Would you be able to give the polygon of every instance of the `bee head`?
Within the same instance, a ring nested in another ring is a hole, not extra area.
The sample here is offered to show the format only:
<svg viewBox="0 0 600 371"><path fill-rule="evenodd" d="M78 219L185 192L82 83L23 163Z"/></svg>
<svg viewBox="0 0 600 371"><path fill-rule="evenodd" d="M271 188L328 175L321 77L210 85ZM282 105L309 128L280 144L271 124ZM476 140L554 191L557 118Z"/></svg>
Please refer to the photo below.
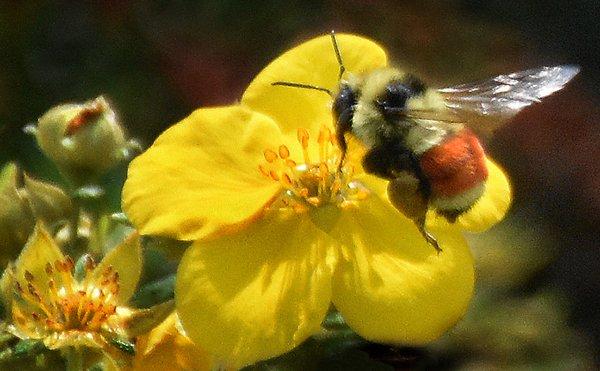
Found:
<svg viewBox="0 0 600 371"><path fill-rule="evenodd" d="M406 75L401 79L394 79L386 83L386 84L383 90L374 100L375 105L380 113L387 119L394 119L401 118L404 113L405 113L407 101L411 98L423 94L425 91L425 86L419 79L411 75Z"/></svg>

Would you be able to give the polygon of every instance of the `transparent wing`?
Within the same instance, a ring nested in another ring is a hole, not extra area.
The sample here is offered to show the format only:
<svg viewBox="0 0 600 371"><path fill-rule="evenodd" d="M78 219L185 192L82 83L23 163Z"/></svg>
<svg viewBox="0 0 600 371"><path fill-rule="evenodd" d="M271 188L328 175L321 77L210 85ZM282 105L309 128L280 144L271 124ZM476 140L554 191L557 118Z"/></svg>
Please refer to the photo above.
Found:
<svg viewBox="0 0 600 371"><path fill-rule="evenodd" d="M459 111L470 111L484 116L511 117L527 106L559 90L579 72L579 66L565 66L543 67L514 73L506 75L501 75L488 80L440 89L438 91L444 98L448 108Z"/></svg>
<svg viewBox="0 0 600 371"><path fill-rule="evenodd" d="M477 129L484 132L492 130L500 124L515 115L524 108L561 89L579 72L579 67L570 65L544 67L498 76L488 80L439 89L438 93L442 96L450 112L437 112L438 121L458 122L462 121ZM487 127L477 127L482 125Z"/></svg>

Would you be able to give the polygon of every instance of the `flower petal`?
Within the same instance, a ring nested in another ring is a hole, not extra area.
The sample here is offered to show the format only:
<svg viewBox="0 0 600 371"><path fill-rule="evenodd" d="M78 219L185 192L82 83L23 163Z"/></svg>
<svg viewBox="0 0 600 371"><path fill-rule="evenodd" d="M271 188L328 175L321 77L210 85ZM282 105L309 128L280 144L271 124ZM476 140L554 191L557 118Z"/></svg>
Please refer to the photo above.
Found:
<svg viewBox="0 0 600 371"><path fill-rule="evenodd" d="M212 370L213 366L211 358L204 350L196 345L188 338L180 333L176 328L177 316L175 312L171 315L149 333L139 338L136 345L136 354L131 371L154 370L152 371L171 370L175 371L180 370Z"/></svg>
<svg viewBox="0 0 600 371"><path fill-rule="evenodd" d="M461 318L466 310L473 291L474 273L472 257L462 236L455 230L431 230L438 240L443 251L438 255L432 246L427 244L412 222L401 215L386 201L373 194L369 199L365 200L355 209L349 209L333 233L342 245L342 259L334 276L333 302L351 327L362 336L373 341L398 344L421 345L436 339Z"/></svg>
<svg viewBox="0 0 600 371"><path fill-rule="evenodd" d="M121 243L110 251L92 273L94 278L100 281L107 277L102 277L105 270L112 266L111 270L118 273L119 281L119 290L117 294L118 303L122 304L126 303L135 291L142 271L142 253L139 236L135 231ZM99 284L96 286L100 287L103 285Z"/></svg>
<svg viewBox="0 0 600 371"><path fill-rule="evenodd" d="M16 261L14 279L19 281L24 288L27 289L28 275L31 279L31 281L35 286L38 293L43 301L48 301L49 290L46 269L48 263L53 264L57 261L63 261L65 257L56 243L42 225L38 223L24 248Z"/></svg>
<svg viewBox="0 0 600 371"><path fill-rule="evenodd" d="M163 133L150 148L131 163L123 193L123 209L142 234L164 235L185 240L199 239L224 228L232 228L256 216L280 188L279 184L263 176L258 169L259 163L264 162L263 151L267 148L275 148L282 143L280 131L272 119L239 106L229 106L209 109L199 109Z"/></svg>
<svg viewBox="0 0 600 371"><path fill-rule="evenodd" d="M230 366L239 367L272 357L289 351L317 331L329 307L331 291L331 268L325 263L330 244L326 235L315 228L308 219L291 215L285 219L280 216L261 219L240 233L205 242L196 241L185 253L178 270L175 293L177 310L186 333L193 341Z"/></svg>
<svg viewBox="0 0 600 371"><path fill-rule="evenodd" d="M288 51L273 61L257 75L245 92L242 98L242 103L255 110L267 114L277 121L285 133L291 132L295 135L296 129L300 127L306 128L312 133L317 132L321 125L332 122L331 109L332 98L321 92L281 86L272 86L272 82L283 81L315 85L335 91L339 83L338 79L339 67L330 35L326 35L312 39ZM371 40L357 36L337 33L336 37L344 65L348 72L357 74L387 65L387 57L385 51Z"/></svg>
<svg viewBox="0 0 600 371"><path fill-rule="evenodd" d="M494 162L488 158L486 161L488 169L488 178L486 182L486 188L483 195L470 210L459 217L454 224L462 229L473 232L481 232L488 229L503 219L510 206L512 198L511 187L508 178L502 169ZM433 212L428 213L428 225L435 224L440 226L449 224L445 218L437 215Z"/></svg>

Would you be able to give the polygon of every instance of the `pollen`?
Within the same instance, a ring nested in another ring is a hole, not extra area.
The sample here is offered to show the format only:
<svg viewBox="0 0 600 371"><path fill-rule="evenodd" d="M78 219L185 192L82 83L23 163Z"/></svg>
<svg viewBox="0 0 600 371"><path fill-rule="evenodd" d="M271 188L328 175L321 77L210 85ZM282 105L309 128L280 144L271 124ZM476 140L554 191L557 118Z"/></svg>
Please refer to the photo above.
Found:
<svg viewBox="0 0 600 371"><path fill-rule="evenodd" d="M352 180L354 175L354 167L348 163L340 164L341 153L335 141L335 137L329 128L322 126L316 136L316 148L318 148L318 157L312 161L309 149L311 145L311 135L307 129L301 127L297 131L297 140L300 145L302 158L293 158L289 148L283 144L274 149L267 148L263 151L264 161L258 167L259 172L265 177L281 184L283 191L279 197L269 207L270 209L283 208L290 208L298 212L304 212L316 207L327 205L335 205L343 208L357 205L358 201L368 197L368 191L357 182Z"/></svg>
<svg viewBox="0 0 600 371"><path fill-rule="evenodd" d="M16 317L22 319L30 329L37 333L44 333L48 334L75 331L85 332L112 331L109 319L116 313L119 286L119 275L111 265L98 272L94 271L95 264L91 258L86 259L84 276L80 281L73 278L74 264L72 258L68 257L54 262L47 262L42 273L35 276L31 272L26 270L21 277L17 277L13 287L13 293L15 300Z"/></svg>

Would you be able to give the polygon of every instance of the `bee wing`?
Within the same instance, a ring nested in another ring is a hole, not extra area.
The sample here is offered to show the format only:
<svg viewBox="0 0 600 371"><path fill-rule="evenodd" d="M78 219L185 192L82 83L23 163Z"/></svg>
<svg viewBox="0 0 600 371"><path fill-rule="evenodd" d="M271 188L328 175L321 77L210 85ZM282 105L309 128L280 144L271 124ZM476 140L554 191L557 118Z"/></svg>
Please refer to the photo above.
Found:
<svg viewBox="0 0 600 371"><path fill-rule="evenodd" d="M542 67L495 77L491 79L473 83L468 83L437 90L444 100L450 112L438 113L438 121L449 122L464 122L478 131L485 133L489 133L526 107L559 90L579 72L579 67L570 65Z"/></svg>

